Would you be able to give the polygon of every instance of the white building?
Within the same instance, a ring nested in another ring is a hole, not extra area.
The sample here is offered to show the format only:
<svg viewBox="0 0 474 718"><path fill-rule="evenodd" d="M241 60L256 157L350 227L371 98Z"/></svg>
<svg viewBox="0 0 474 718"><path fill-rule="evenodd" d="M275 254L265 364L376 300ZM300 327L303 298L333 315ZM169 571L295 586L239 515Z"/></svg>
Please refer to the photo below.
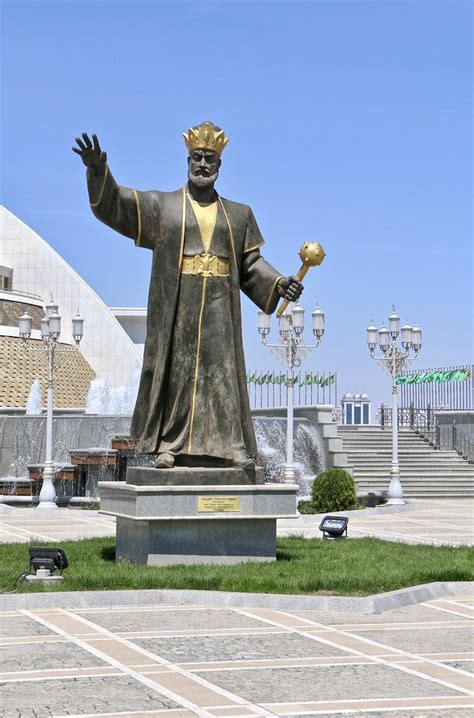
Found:
<svg viewBox="0 0 474 718"><path fill-rule="evenodd" d="M371 401L366 393L357 393L354 395L347 393L342 398L341 402L342 412L342 423L345 425L369 425L371 422Z"/></svg>
<svg viewBox="0 0 474 718"><path fill-rule="evenodd" d="M144 346L146 337L147 308L111 307L110 310L132 341L139 352L141 357L143 357Z"/></svg>
<svg viewBox="0 0 474 718"><path fill-rule="evenodd" d="M62 317L62 327L61 342L73 343L71 331L73 317L78 311L85 320L84 337L81 343L81 352L95 374L115 387L127 383L134 367L142 359L146 310L109 309L93 290L65 261L47 242L6 208L0 206L0 289L4 307L10 306L10 316L12 312L14 293L17 304L22 293L28 295L27 304L36 306L40 312L52 294ZM10 317L8 325L3 325L2 336L18 337L18 322ZM31 335L33 339L40 339L38 330Z"/></svg>

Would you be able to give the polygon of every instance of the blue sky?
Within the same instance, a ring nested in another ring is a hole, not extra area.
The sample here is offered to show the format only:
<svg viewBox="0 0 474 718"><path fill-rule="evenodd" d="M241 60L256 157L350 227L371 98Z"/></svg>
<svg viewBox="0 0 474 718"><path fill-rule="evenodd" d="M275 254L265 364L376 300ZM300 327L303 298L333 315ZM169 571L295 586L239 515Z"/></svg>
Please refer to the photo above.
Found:
<svg viewBox="0 0 474 718"><path fill-rule="evenodd" d="M372 317L380 326L395 302L403 321L418 322L424 331L424 346L415 366L432 367L472 361L472 107L471 84L472 5L469 1L444 0L212 1L105 0L101 2L3 0L2 202L48 241L78 271L110 306L145 306L151 255L95 220L88 207L82 163L70 148L80 131L97 132L118 182L140 189L174 190L186 181L186 152L180 132L207 118L222 126L231 140L224 153L218 188L223 196L251 205L266 241L264 256L284 274L299 268L298 250L304 240L321 242L328 254L323 266L309 273L302 302L309 315L318 300L326 313L327 331L320 349L303 365L309 370L339 371L339 391L368 391L377 401L390 399L389 381L368 357L364 332ZM248 368L277 368L277 363L259 343L255 327L255 308L245 299L243 321Z"/></svg>

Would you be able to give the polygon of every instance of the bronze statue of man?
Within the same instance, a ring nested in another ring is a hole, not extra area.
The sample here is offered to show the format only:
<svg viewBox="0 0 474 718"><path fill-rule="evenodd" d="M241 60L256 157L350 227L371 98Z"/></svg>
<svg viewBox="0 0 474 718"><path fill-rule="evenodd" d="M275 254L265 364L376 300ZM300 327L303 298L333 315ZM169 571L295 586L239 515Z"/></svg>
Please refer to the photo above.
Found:
<svg viewBox="0 0 474 718"><path fill-rule="evenodd" d="M221 164L220 156L228 141L221 129L209 121L182 133L188 150L188 182L183 188L172 192L140 191L119 186L112 176L96 135L90 140L86 133L76 139L78 146L73 148L86 166L90 205L95 216L113 229L134 240L136 245L153 251L147 320L147 333L139 391L130 432L141 452L157 455L155 466L160 469L176 466L250 466L256 453L256 443L248 399L241 327L240 289L262 310L270 314L275 310L281 296L293 302L301 295L302 285L294 276L282 277L259 253L264 242L250 207L220 197L214 187Z"/></svg>

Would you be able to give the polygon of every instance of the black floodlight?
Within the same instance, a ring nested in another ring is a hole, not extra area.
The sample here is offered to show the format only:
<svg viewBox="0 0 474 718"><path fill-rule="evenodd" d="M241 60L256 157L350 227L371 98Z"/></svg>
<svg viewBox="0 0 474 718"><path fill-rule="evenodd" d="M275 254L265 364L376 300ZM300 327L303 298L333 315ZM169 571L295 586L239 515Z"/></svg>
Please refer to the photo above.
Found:
<svg viewBox="0 0 474 718"><path fill-rule="evenodd" d="M52 575L57 570L61 571L68 567L68 560L65 551L58 547L32 547L29 548L30 566L30 571L36 572L39 570L49 570Z"/></svg>
<svg viewBox="0 0 474 718"><path fill-rule="evenodd" d="M349 520L348 517L340 516L325 516L318 527L323 533L323 540L333 540L347 537L347 525Z"/></svg>

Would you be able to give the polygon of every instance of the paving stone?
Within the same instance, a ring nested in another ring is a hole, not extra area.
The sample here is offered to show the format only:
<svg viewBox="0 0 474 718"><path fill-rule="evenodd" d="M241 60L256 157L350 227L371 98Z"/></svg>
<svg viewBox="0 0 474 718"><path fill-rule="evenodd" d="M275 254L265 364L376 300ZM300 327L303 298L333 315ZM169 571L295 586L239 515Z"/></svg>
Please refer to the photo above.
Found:
<svg viewBox="0 0 474 718"><path fill-rule="evenodd" d="M321 622L325 625L368 623L372 624L426 622L447 622L445 623L473 620L459 615L438 610L427 605L413 605L407 607L386 612L382 614L343 613L315 611L292 611L293 615L297 615L303 618L317 622ZM457 610L453 603L452 610Z"/></svg>
<svg viewBox="0 0 474 718"><path fill-rule="evenodd" d="M108 610L103 612L90 613L81 611L79 615L113 632L202 630L209 629L257 627L265 628L266 624L230 610L220 610L203 608L198 610L157 610L135 611L131 609L119 611Z"/></svg>
<svg viewBox="0 0 474 718"><path fill-rule="evenodd" d="M34 620L26 616L9 616L0 619L0 637L4 638L21 637L25 637L41 635L50 635L54 633L53 631Z"/></svg>
<svg viewBox="0 0 474 718"><path fill-rule="evenodd" d="M66 679L51 681L12 683L0 683L0 692L2 699L0 714L3 718L45 718L56 715L98 713L165 709L182 707L173 701L157 693L143 684L128 676L112 676L106 677Z"/></svg>
<svg viewBox="0 0 474 718"><path fill-rule="evenodd" d="M427 696L442 696L459 695L458 692L438 684L387 666L379 665L345 665L341 666L327 666L212 672L199 671L198 675L225 689L237 694L250 701L259 702L286 702L303 701L346 700L352 699Z"/></svg>
<svg viewBox="0 0 474 718"><path fill-rule="evenodd" d="M391 647L418 654L450 652L463 652L472 650L474 643L474 629L469 626L456 628L448 627L433 628L429 630L421 629L385 631L351 631L363 638L375 641Z"/></svg>
<svg viewBox="0 0 474 718"><path fill-rule="evenodd" d="M71 643L35 643L29 644L5 645L1 647L0 658L0 670L5 672L18 671L41 670L109 665L91 653Z"/></svg>
<svg viewBox="0 0 474 718"><path fill-rule="evenodd" d="M468 661L457 660L455 661L443 661L443 664L451 667L457 669L462 670L469 673L474 673L474 661ZM474 683L473 685L473 691L474 689Z"/></svg>
<svg viewBox="0 0 474 718"><path fill-rule="evenodd" d="M317 641L295 634L273 634L263 635L246 635L185 637L133 639L134 643L152 652L173 662L194 662L286 658L302 658L322 656L328 657L346 655L344 649L335 648Z"/></svg>
<svg viewBox="0 0 474 718"><path fill-rule="evenodd" d="M450 708L430 709L418 708L414 710L378 711L374 711L359 713L360 718L472 718L473 712L472 708L453 707L455 708ZM324 714L318 713L316 718L350 718L355 713L336 713L333 712ZM315 718L315 714L304 714L298 713L298 718ZM290 718L290 716L285 717Z"/></svg>

